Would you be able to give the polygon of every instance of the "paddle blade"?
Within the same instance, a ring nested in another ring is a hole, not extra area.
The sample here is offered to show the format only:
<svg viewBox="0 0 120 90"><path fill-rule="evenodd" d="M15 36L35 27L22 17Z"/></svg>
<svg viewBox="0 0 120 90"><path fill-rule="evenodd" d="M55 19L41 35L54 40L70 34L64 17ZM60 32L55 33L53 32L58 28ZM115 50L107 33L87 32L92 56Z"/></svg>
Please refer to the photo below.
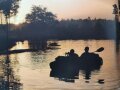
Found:
<svg viewBox="0 0 120 90"><path fill-rule="evenodd" d="M102 52L104 49L104 47L102 47L98 49L94 52Z"/></svg>

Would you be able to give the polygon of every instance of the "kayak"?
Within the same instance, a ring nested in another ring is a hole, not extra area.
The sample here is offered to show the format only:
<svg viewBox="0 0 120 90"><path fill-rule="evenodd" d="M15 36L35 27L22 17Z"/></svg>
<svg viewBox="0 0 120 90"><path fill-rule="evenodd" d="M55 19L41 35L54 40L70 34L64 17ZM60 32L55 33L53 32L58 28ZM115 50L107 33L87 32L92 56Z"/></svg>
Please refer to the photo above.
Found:
<svg viewBox="0 0 120 90"><path fill-rule="evenodd" d="M56 60L50 63L50 68L52 69L50 75L52 77L67 78L74 79L78 76L79 72L79 66L77 65L79 60L76 60L79 58L75 59L69 57L63 56L59 56L55 59Z"/></svg>
<svg viewBox="0 0 120 90"><path fill-rule="evenodd" d="M51 62L50 65L51 70L50 75L51 77L66 78L74 79L78 79L80 69L81 70L88 70L86 69L91 70L96 70L100 69L100 68L103 63L103 61L101 57L100 58L98 54L90 53L90 56L86 58L84 57L79 57L73 58L69 56L57 56L59 57L55 58L55 61Z"/></svg>

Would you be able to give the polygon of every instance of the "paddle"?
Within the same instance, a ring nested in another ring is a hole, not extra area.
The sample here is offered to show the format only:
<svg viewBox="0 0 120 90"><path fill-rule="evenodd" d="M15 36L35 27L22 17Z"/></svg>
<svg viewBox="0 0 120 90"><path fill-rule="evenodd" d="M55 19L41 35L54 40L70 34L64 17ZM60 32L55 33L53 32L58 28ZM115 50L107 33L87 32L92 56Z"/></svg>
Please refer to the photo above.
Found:
<svg viewBox="0 0 120 90"><path fill-rule="evenodd" d="M98 49L94 52L102 52L104 49L104 47L102 47Z"/></svg>

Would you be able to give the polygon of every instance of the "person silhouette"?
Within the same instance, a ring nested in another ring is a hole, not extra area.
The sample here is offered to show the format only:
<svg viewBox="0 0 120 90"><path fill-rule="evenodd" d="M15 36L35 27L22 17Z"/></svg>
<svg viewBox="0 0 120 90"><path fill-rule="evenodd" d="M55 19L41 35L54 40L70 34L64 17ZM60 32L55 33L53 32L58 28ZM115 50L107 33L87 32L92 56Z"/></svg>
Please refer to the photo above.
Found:
<svg viewBox="0 0 120 90"><path fill-rule="evenodd" d="M84 51L86 51L79 57L88 57L90 53L89 52L89 47L85 47Z"/></svg>
<svg viewBox="0 0 120 90"><path fill-rule="evenodd" d="M84 52L85 50L85 52L81 54L80 59L80 63L82 63L83 68L85 66L86 68L86 64L90 63L92 58L91 57L91 53L89 51L89 47L85 47Z"/></svg>
<svg viewBox="0 0 120 90"><path fill-rule="evenodd" d="M93 69L98 68L103 64L103 60L102 59L99 55L94 53L95 52L89 52L89 47L85 47L84 51L85 49L85 51L80 57L80 65L82 65L82 68L86 69L90 68Z"/></svg>
<svg viewBox="0 0 120 90"><path fill-rule="evenodd" d="M71 49L69 53L68 51L68 56L70 57L74 57L72 58L77 57L78 57L78 54L76 54L74 49Z"/></svg>

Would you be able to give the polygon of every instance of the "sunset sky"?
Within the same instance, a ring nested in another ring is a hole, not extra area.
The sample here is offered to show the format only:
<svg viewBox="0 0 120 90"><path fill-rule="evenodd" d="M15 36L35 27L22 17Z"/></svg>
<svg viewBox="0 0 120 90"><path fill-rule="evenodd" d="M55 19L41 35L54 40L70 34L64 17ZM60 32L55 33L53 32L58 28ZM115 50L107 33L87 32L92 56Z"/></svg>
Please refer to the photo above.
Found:
<svg viewBox="0 0 120 90"><path fill-rule="evenodd" d="M12 22L17 24L25 21L25 15L30 12L32 6L35 5L40 5L44 7L47 7L48 9L48 11L50 11L57 15L58 19L68 19L72 18L76 19L81 18L87 18L89 16L93 18L102 18L113 19L114 17L113 13L112 15L113 8L112 5L118 0L23 0L20 2L20 6L18 15L13 19L12 18Z"/></svg>

